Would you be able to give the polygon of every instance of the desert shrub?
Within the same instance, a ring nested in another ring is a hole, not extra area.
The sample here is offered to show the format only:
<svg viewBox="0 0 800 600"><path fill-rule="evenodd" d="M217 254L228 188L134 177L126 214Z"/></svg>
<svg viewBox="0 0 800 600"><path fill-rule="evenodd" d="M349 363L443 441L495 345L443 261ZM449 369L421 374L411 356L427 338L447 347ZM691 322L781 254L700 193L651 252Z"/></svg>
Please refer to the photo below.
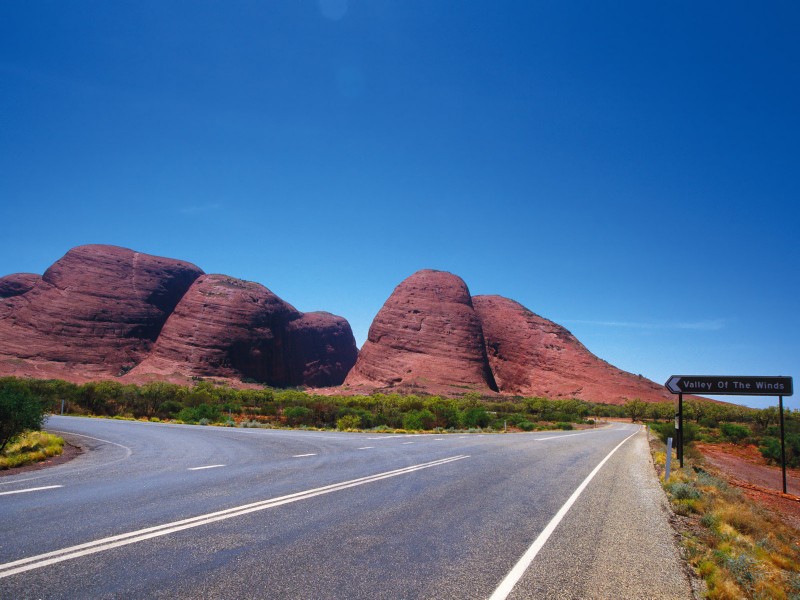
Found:
<svg viewBox="0 0 800 600"><path fill-rule="evenodd" d="M181 409L177 415L176 418L184 423L197 423L200 418L197 409L190 407L186 407Z"/></svg>
<svg viewBox="0 0 800 600"><path fill-rule="evenodd" d="M357 407L346 407L338 409L336 423L338 429L338 423L340 419L347 416L351 416L357 418L358 424L349 426L349 428L356 428L360 427L369 428L376 424L374 415L369 411L363 408Z"/></svg>
<svg viewBox="0 0 800 600"><path fill-rule="evenodd" d="M431 429L434 425L436 417L432 412L426 409L416 411L412 411L405 414L402 421L404 429L411 430L418 430Z"/></svg>
<svg viewBox="0 0 800 600"><path fill-rule="evenodd" d="M312 415L312 410L303 406L288 406L283 411L283 416L287 418L287 422L291 425L308 424Z"/></svg>
<svg viewBox="0 0 800 600"><path fill-rule="evenodd" d="M487 411L483 406L475 406L469 408L464 411L462 418L463 425L469 428L479 428L486 427L491 422L491 417Z"/></svg>
<svg viewBox="0 0 800 600"><path fill-rule="evenodd" d="M524 431L531 431L535 429L536 425L530 421L524 420L525 421L520 421L516 423L516 426Z"/></svg>
<svg viewBox="0 0 800 600"><path fill-rule="evenodd" d="M0 384L0 453L5 448L7 444L26 430L32 429L40 430L45 418L41 402L26 387L19 385L14 381L2 380Z"/></svg>
<svg viewBox="0 0 800 600"><path fill-rule="evenodd" d="M556 423L556 428L563 430L572 430L574 429L572 424L567 422L558 422L560 423Z"/></svg>
<svg viewBox="0 0 800 600"><path fill-rule="evenodd" d="M745 426L734 423L720 423L720 430L724 438L735 443L739 443L751 435L751 431Z"/></svg>
<svg viewBox="0 0 800 600"><path fill-rule="evenodd" d="M358 429L361 425L361 418L356 414L347 414L337 419L336 424L338 430L342 431L350 429Z"/></svg>
<svg viewBox="0 0 800 600"><path fill-rule="evenodd" d="M176 415L182 410L183 406L181 403L175 400L166 400L159 405L157 411L158 415L162 418L172 418Z"/></svg>
<svg viewBox="0 0 800 600"><path fill-rule="evenodd" d="M690 483L678 482L673 484L669 484L668 489L674 498L678 500L690 500L699 499L701 495L698 489Z"/></svg>
<svg viewBox="0 0 800 600"><path fill-rule="evenodd" d="M674 421L670 421L665 423L655 423L651 424L651 428L658 436L665 444L670 436L673 440L673 447L677 442L676 430L674 426ZM698 438L698 428L695 424L687 422L684 418L684 444L687 445Z"/></svg>
<svg viewBox="0 0 800 600"><path fill-rule="evenodd" d="M760 453L769 461L776 464L780 464L781 458L781 446L779 437L766 436L761 439L759 446ZM800 434L793 433L785 435L786 464L790 467L800 467Z"/></svg>

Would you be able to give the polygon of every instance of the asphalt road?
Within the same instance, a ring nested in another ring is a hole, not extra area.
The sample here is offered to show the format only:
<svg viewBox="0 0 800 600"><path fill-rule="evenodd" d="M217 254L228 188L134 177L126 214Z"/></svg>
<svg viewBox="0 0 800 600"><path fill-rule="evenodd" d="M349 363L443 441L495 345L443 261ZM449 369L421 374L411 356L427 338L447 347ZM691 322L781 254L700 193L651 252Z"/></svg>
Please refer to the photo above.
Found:
<svg viewBox="0 0 800 600"><path fill-rule="evenodd" d="M0 598L477 598L691 598L663 508L664 500L649 463L644 432L639 427L621 424L586 431L509 434L390 435L203 427L52 416L46 427L87 448L80 457L57 467L0 478Z"/></svg>

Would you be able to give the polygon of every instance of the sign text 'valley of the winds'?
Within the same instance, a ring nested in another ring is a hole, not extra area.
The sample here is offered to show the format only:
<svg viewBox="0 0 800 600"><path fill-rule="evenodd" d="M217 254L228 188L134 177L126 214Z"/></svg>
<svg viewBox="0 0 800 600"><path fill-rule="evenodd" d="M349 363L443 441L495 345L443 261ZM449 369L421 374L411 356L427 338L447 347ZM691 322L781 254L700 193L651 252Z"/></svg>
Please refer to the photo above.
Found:
<svg viewBox="0 0 800 600"><path fill-rule="evenodd" d="M793 392L793 382L791 377L775 376L699 376L674 375L664 385L674 394L684 393L692 394L728 395L781 396L791 396Z"/></svg>

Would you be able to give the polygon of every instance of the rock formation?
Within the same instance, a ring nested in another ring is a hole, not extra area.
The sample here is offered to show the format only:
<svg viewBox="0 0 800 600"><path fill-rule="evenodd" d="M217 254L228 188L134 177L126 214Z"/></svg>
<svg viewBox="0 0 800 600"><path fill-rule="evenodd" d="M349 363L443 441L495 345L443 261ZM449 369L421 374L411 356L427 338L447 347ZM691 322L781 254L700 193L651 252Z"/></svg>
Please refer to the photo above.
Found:
<svg viewBox="0 0 800 600"><path fill-rule="evenodd" d="M190 285L202 272L198 267L186 262L144 254L113 246L88 245L72 249L61 259L52 265L28 292L6 299L6 313L0 316L0 355L29 361L47 376L68 375L73 369L88 376L116 375L142 360L158 336L167 318Z"/></svg>
<svg viewBox="0 0 800 600"><path fill-rule="evenodd" d="M40 275L29 273L17 273L0 278L0 299L12 297L26 293L36 285L41 279Z"/></svg>
<svg viewBox="0 0 800 600"><path fill-rule="evenodd" d="M16 274L0 278L0 375L56 377L79 382L95 379L122 377L135 382L159 377L181 381L193 376L244 378L279 386L322 386L339 385L355 361L357 350L350 326L345 319L326 313L301 313L261 285L221 275L204 276L202 270L187 262L153 256L114 246L89 245L72 249L42 275Z"/></svg>
<svg viewBox="0 0 800 600"><path fill-rule="evenodd" d="M565 328L535 314L517 302L500 296L488 295L473 297L473 305L482 325L486 343L488 361L500 391L516 395L555 398L576 398L596 402L617 403L636 398L653 401L674 399L663 386L642 377L621 370L595 356Z"/></svg>
<svg viewBox="0 0 800 600"><path fill-rule="evenodd" d="M339 385L354 362L357 351L350 327L346 320L326 313L310 313L305 316L262 285L222 275L204 275L195 281L169 318L149 356L131 372L129 377L136 378L147 373L165 376L176 374L198 376L213 376L252 380L279 387L304 385L325 386Z"/></svg>
<svg viewBox="0 0 800 600"><path fill-rule="evenodd" d="M344 382L350 391L408 391L458 395L468 391L554 398L576 398L596 402L619 403L635 398L652 401L673 399L664 387L642 377L621 370L596 357L566 329L533 313L515 301L498 296L470 296L466 284L458 277L449 273L426 270L415 273L396 288L376 317L354 367Z"/></svg>
<svg viewBox="0 0 800 600"><path fill-rule="evenodd" d="M367 339L352 370L345 381L345 385L352 387L391 387L412 391L416 389L445 393L470 391L491 392L497 389L488 365L481 325L472 305L470 293L464 281L451 273L424 269L412 275L397 286L373 321Z"/></svg>

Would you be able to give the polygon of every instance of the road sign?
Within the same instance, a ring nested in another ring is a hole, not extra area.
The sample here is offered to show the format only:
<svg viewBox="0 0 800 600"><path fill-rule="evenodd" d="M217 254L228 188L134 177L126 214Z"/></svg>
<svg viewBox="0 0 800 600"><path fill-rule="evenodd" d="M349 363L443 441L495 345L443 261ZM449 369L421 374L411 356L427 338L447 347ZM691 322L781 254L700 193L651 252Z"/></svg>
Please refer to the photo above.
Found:
<svg viewBox="0 0 800 600"><path fill-rule="evenodd" d="M793 396L793 382L792 377L777 376L716 376L674 375L664 384L672 394L680 394L735 395L769 396Z"/></svg>

